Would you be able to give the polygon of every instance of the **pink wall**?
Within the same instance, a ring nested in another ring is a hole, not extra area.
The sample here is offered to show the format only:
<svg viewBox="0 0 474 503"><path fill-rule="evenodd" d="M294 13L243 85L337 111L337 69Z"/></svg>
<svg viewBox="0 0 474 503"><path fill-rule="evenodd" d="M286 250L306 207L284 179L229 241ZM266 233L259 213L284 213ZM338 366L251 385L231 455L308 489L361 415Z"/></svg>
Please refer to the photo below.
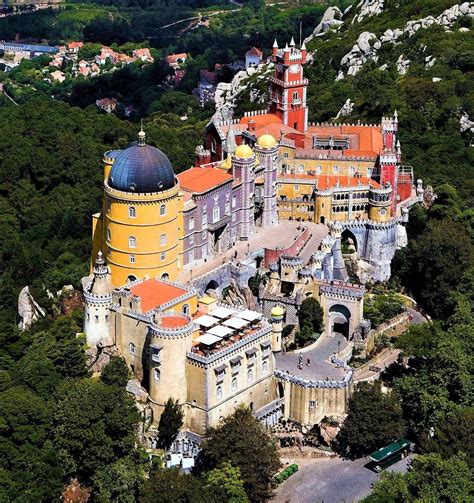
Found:
<svg viewBox="0 0 474 503"><path fill-rule="evenodd" d="M302 248L304 243L306 242L309 237L309 230L307 227L298 238L289 247L282 249L271 249L265 248L264 253L264 267L269 267L269 265L273 263L277 263L280 257L284 255L296 256L298 251Z"/></svg>

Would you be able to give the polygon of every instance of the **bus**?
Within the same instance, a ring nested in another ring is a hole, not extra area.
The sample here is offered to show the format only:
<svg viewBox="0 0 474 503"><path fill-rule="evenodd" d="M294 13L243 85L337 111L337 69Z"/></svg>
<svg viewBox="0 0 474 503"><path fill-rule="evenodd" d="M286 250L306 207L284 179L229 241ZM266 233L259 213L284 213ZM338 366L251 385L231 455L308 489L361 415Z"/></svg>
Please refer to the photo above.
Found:
<svg viewBox="0 0 474 503"><path fill-rule="evenodd" d="M378 473L404 458L414 449L414 445L408 440L404 438L398 440L384 447L383 447L369 455L370 466Z"/></svg>

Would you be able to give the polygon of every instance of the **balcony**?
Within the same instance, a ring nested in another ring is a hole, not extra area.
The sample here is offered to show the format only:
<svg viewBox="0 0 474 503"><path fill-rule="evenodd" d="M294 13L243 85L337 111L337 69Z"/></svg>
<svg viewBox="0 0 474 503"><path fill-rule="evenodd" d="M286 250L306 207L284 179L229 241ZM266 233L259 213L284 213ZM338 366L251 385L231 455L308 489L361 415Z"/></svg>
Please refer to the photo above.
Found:
<svg viewBox="0 0 474 503"><path fill-rule="evenodd" d="M231 215L225 215L218 220L214 222L208 222L207 225L207 229L210 231L215 231L223 227L229 223L231 219Z"/></svg>

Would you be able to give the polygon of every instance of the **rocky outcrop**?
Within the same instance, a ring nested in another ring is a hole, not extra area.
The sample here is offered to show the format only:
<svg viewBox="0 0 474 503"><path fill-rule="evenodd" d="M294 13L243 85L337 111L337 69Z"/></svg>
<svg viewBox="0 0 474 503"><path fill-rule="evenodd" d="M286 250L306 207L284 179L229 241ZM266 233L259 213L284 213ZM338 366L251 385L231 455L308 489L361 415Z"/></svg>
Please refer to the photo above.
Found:
<svg viewBox="0 0 474 503"><path fill-rule="evenodd" d="M367 17L371 17L379 14L383 11L384 5L384 0L361 0L356 7L359 11L357 15L352 19L352 24L360 22Z"/></svg>
<svg viewBox="0 0 474 503"><path fill-rule="evenodd" d="M407 72L409 68L410 64L411 61L409 59L405 59L404 55L402 54L401 54L398 59L396 63L396 67L399 74L404 76Z"/></svg>
<svg viewBox="0 0 474 503"><path fill-rule="evenodd" d="M469 115L465 112L463 112L460 119L460 132L464 132L469 131L473 133L474 133L474 122L470 120L470 119Z"/></svg>
<svg viewBox="0 0 474 503"><path fill-rule="evenodd" d="M254 296L252 292L249 287L242 287L237 284L233 279L230 285L226 290L223 298L223 302L230 305L238 307L244 307L248 309L255 310L256 308L256 301Z"/></svg>
<svg viewBox="0 0 474 503"><path fill-rule="evenodd" d="M40 318L45 316L46 312L34 299L29 290L29 286L25 286L21 291L18 298L18 312L19 320L18 326L20 330L27 330L34 322Z"/></svg>
<svg viewBox="0 0 474 503"><path fill-rule="evenodd" d="M378 60L377 52L383 44L396 44L400 42L403 37L411 37L420 29L426 29L436 25L442 26L445 30L449 30L460 18L465 17L474 18L474 2L465 2L461 4L457 4L446 10L436 17L431 15L420 19L408 21L403 28L387 29L378 40L374 33L363 32L349 53L346 54L341 60L340 66L341 68L336 80L341 80L346 75L355 75L361 70L363 65L369 60L376 61ZM362 8L377 10L375 6L382 4L383 9L383 0L365 0L357 5L361 8L359 14L353 19L358 21L362 12ZM408 69L409 61L400 56L403 61L397 62L397 68L400 74L404 75ZM426 66L428 67L433 65L436 58L432 56L428 56L426 60ZM361 19L362 19L369 14L364 14ZM370 12L367 9L363 12Z"/></svg>
<svg viewBox="0 0 474 503"><path fill-rule="evenodd" d="M140 381L137 379L130 379L127 383L126 387L126 391L130 393L134 396L135 400L142 403L146 403L148 399L148 394L144 388L141 385Z"/></svg>
<svg viewBox="0 0 474 503"><path fill-rule="evenodd" d="M354 107L354 104L349 97L339 111L335 118L337 119L340 118L349 116L352 112Z"/></svg>
<svg viewBox="0 0 474 503"><path fill-rule="evenodd" d="M265 101L265 97L256 86L254 88L248 81L250 77L254 76L257 82L267 78L269 72L271 71L272 65L261 65L258 67L250 67L246 70L239 71L234 77L230 83L218 83L215 95L215 112L212 118L218 121L226 121L231 119L236 105L237 98L244 90L249 90L250 98L251 102Z"/></svg>
<svg viewBox="0 0 474 503"><path fill-rule="evenodd" d="M311 35L304 40L305 44L311 41L315 36L319 36L325 33L332 28L336 27L336 28L343 24L342 17L343 15L340 9L336 6L330 6L325 12L320 22L316 27Z"/></svg>

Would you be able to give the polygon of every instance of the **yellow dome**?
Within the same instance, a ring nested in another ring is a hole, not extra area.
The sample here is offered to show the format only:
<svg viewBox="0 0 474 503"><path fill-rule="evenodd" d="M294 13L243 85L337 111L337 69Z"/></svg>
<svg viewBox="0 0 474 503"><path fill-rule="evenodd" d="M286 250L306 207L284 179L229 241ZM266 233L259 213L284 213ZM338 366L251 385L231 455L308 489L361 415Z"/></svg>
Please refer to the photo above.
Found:
<svg viewBox="0 0 474 503"><path fill-rule="evenodd" d="M283 307L279 306L276 306L271 309L271 316L274 317L279 317L284 315L285 311Z"/></svg>
<svg viewBox="0 0 474 503"><path fill-rule="evenodd" d="M231 156L229 155L228 155L225 160L221 163L219 167L227 170L231 168L232 166Z"/></svg>
<svg viewBox="0 0 474 503"><path fill-rule="evenodd" d="M268 134L263 134L263 135L259 137L257 143L260 148L262 148L269 149L274 147L277 143L275 139L272 135Z"/></svg>
<svg viewBox="0 0 474 503"><path fill-rule="evenodd" d="M243 144L239 146L238 146L235 151L235 156L239 158L249 158L253 156L253 152L251 148L247 145Z"/></svg>

